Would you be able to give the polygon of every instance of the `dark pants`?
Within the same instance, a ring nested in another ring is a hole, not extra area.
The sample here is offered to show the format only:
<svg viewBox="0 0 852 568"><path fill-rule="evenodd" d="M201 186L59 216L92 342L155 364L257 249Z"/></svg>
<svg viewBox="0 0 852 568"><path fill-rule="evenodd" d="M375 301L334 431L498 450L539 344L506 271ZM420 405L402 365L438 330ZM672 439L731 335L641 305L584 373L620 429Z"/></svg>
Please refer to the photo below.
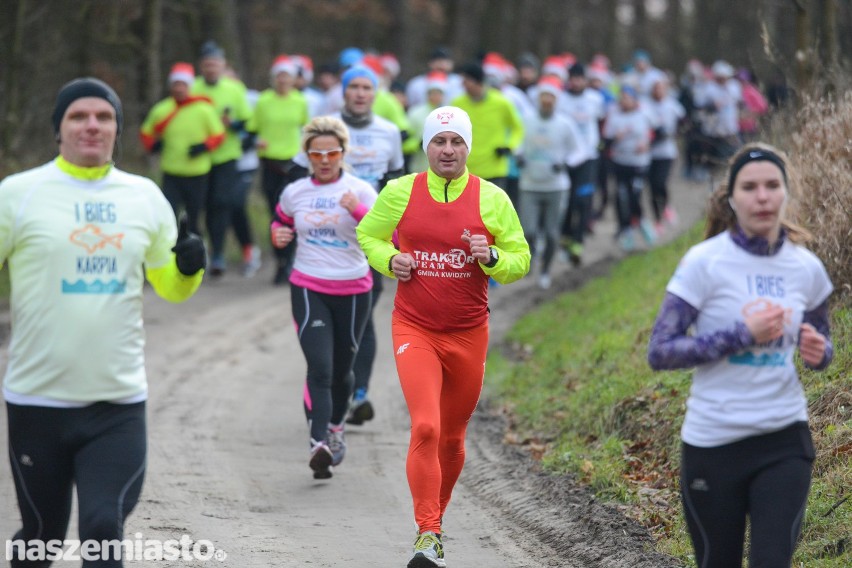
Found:
<svg viewBox="0 0 852 568"><path fill-rule="evenodd" d="M605 213L606 208L609 202L609 178L612 172L612 161L604 152L600 156L597 160L597 188L600 195L600 204L598 208L594 210L593 214L595 218L601 218Z"/></svg>
<svg viewBox="0 0 852 568"><path fill-rule="evenodd" d="M295 179L291 179L290 172L294 164L292 160L278 160L262 158L261 162L262 174L261 178L263 191L271 218L275 218L275 210L279 202L281 191ZM296 248L295 240L283 249L272 247L279 266L292 266Z"/></svg>
<svg viewBox="0 0 852 568"><path fill-rule="evenodd" d="M291 301L293 317L296 324L299 341L307 363L307 385L304 407L311 431L311 438L315 441L325 441L329 424L343 424L352 390L352 366L355 354L358 350L365 325L371 310L371 296L369 292L353 295L337 296L319 293L297 286L291 285Z"/></svg>
<svg viewBox="0 0 852 568"><path fill-rule="evenodd" d="M673 162L673 159L652 159L648 173L648 177L651 193L651 200L654 217L657 222L661 221L663 212L668 205L669 198L668 193L667 184Z"/></svg>
<svg viewBox="0 0 852 568"><path fill-rule="evenodd" d="M597 159L586 161L574 168L569 168L568 172L571 183L568 204L562 226L562 235L570 238L574 243L582 244L591 216L593 198L595 190L594 182L597 171Z"/></svg>
<svg viewBox="0 0 852 568"><path fill-rule="evenodd" d="M802 524L810 485L812 464L815 454L807 423L798 422L778 432L749 438L719 447L704 448L682 444L681 490L684 510L696 555L696 565L705 568L728 568L742 564L747 516L750 522L751 541L749 566L753 568L789 568Z"/></svg>
<svg viewBox="0 0 852 568"><path fill-rule="evenodd" d="M63 540L66 536L72 505L72 493L76 484L79 513L79 540L107 541L124 539L124 522L137 503L142 487L146 463L146 423L144 402L126 405L100 402L81 408L55 408L7 404L9 455L23 526L12 540L37 541ZM103 560L99 561L83 561L83 567L121 567L121 559ZM50 563L12 560L11 567L46 567Z"/></svg>
<svg viewBox="0 0 852 568"><path fill-rule="evenodd" d="M353 371L355 379L354 387L356 391L360 389L368 390L373 366L377 351L377 341L373 319L373 311L383 290L383 275L376 271L371 267L373 286L371 293L371 305L370 312L353 366Z"/></svg>
<svg viewBox="0 0 852 568"><path fill-rule="evenodd" d="M186 211L189 231L200 235L199 219L205 205L209 181L209 174L197 176L182 177L164 173L162 181L162 192L171 205L177 216L182 207Z"/></svg>
<svg viewBox="0 0 852 568"><path fill-rule="evenodd" d="M246 207L248 195L251 188L256 170L238 171L237 182L234 193L234 206L232 210L231 223L236 237L240 245L241 249L254 244L251 228Z"/></svg>
<svg viewBox="0 0 852 568"><path fill-rule="evenodd" d="M618 217L619 233L641 220L642 216L641 196L645 183L647 168L639 166L631 166L614 163L614 172L616 181L617 197L616 204Z"/></svg>
<svg viewBox="0 0 852 568"><path fill-rule="evenodd" d="M214 260L223 259L226 234L228 228L231 224L234 209L238 206L238 172L236 168L236 160L232 160L211 167L207 200L206 219L208 233L211 245L211 255Z"/></svg>

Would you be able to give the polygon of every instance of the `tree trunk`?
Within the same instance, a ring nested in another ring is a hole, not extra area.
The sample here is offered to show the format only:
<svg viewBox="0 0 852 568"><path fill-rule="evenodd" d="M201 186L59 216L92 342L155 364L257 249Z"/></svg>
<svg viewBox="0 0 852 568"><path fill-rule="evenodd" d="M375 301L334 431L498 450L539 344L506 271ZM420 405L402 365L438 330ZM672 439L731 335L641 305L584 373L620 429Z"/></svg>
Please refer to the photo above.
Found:
<svg viewBox="0 0 852 568"><path fill-rule="evenodd" d="M810 86L811 80L811 72L810 17L808 8L809 3L808 0L792 0L796 13L796 51L795 55L796 65L796 88L799 93L803 93Z"/></svg>
<svg viewBox="0 0 852 568"><path fill-rule="evenodd" d="M144 50L146 66L147 82L144 95L145 103L149 106L154 104L159 99L164 83L161 61L162 45L162 0L150 0L147 2L146 23L147 35Z"/></svg>
<svg viewBox="0 0 852 568"><path fill-rule="evenodd" d="M10 48L6 69L6 78L4 87L5 97L5 110L2 121L0 121L0 157L5 161L7 152L11 153L15 134L21 123L21 115L22 109L20 88L23 71L23 41L25 20L28 4L26 0L19 0L15 16L12 21Z"/></svg>

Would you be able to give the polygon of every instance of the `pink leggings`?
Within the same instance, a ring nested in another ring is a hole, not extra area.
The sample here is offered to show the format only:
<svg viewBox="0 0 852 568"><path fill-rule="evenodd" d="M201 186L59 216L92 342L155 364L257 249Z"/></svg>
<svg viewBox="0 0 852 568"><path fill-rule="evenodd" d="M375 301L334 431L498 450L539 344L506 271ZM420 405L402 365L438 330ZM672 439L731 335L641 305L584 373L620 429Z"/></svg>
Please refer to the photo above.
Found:
<svg viewBox="0 0 852 568"><path fill-rule="evenodd" d="M465 456L464 444L466 429L481 393L488 342L488 325L457 332L434 332L393 316L392 331L397 370L411 419L411 433L406 470L414 507L414 516L420 532L431 531L440 534L441 520L464 464Z"/></svg>

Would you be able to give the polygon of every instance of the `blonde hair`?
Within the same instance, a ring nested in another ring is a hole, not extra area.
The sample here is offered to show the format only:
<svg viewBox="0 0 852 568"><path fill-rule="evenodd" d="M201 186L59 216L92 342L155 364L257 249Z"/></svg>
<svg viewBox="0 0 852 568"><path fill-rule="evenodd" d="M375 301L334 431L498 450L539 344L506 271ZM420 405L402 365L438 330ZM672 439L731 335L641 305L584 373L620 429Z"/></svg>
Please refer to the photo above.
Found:
<svg viewBox="0 0 852 568"><path fill-rule="evenodd" d="M315 138L319 136L328 135L336 137L343 149L344 153L348 152L349 136L348 129L343 121L337 118L326 116L314 117L302 130L302 150L307 152L311 142Z"/></svg>
<svg viewBox="0 0 852 568"><path fill-rule="evenodd" d="M760 150L773 153L783 162L786 182L786 189L789 201L784 216L781 220L781 226L786 230L788 239L792 242L800 244L810 241L813 237L809 231L791 220L791 214L795 208L795 200L798 194L797 176L790 163L788 156L781 150L771 145L759 142L755 142L744 145L728 160L728 169L722 181L709 198L705 220L705 231L704 238L708 239L732 228L736 223L736 216L730 204L729 198L732 188L728 188L728 176L733 165L749 152Z"/></svg>

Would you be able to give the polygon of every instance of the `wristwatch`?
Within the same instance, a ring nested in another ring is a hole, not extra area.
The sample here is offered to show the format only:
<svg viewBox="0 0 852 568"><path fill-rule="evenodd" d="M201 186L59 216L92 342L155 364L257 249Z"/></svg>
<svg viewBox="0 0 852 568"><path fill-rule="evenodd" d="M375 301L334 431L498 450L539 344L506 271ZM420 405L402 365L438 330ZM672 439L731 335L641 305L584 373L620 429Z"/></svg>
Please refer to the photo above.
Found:
<svg viewBox="0 0 852 568"><path fill-rule="evenodd" d="M488 268L493 268L497 263L499 259L499 255L496 249L490 247L490 258L488 262L483 265Z"/></svg>

